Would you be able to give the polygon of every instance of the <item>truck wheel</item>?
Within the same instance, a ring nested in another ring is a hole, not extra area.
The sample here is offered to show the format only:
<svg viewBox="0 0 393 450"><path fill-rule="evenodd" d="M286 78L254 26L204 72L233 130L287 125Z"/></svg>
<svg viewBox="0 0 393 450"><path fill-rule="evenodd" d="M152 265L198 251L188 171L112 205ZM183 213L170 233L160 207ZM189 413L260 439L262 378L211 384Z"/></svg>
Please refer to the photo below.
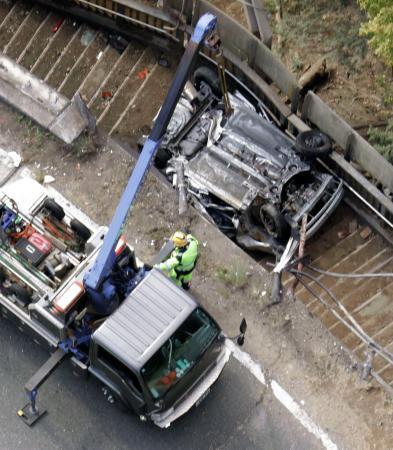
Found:
<svg viewBox="0 0 393 450"><path fill-rule="evenodd" d="M91 237L91 233L89 229L79 221L76 219L72 219L70 223L70 227L73 232L83 241L85 242Z"/></svg>
<svg viewBox="0 0 393 450"><path fill-rule="evenodd" d="M65 213L62 207L52 199L51 198L47 198L44 202L44 207L53 217L59 221L62 221L65 215Z"/></svg>
<svg viewBox="0 0 393 450"><path fill-rule="evenodd" d="M261 206L260 211L260 219L267 232L273 237L279 240L285 239L288 235L289 228L288 224L283 216L276 207L270 204L266 204Z"/></svg>
<svg viewBox="0 0 393 450"><path fill-rule="evenodd" d="M327 135L319 131L315 130L311 130L300 133L297 137L295 147L297 152L309 158L320 158L328 156L331 153L332 149L331 141Z"/></svg>
<svg viewBox="0 0 393 450"><path fill-rule="evenodd" d="M7 277L6 278L6 274L4 270L2 269L4 268L0 268L0 285L5 281Z"/></svg>
<svg viewBox="0 0 393 450"><path fill-rule="evenodd" d="M205 66L201 66L195 70L194 75L194 84L198 91L200 90L201 84L203 81L210 87L213 94L220 97L222 96L221 85L217 74L214 70L209 67Z"/></svg>
<svg viewBox="0 0 393 450"><path fill-rule="evenodd" d="M28 305L31 301L31 296L28 290L24 287L18 284L14 283L9 289L9 294L13 295L25 305Z"/></svg>

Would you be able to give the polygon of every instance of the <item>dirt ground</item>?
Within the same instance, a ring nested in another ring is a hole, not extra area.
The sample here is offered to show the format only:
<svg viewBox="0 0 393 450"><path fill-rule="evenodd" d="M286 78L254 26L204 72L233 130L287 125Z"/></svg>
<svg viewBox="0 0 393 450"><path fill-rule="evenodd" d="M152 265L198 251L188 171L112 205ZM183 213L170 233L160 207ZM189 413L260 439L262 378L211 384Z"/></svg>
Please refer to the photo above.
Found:
<svg viewBox="0 0 393 450"><path fill-rule="evenodd" d="M186 225L200 239L201 255L193 285L192 292L218 320L227 334L234 335L242 316L247 318L249 325L245 350L261 363L269 376L279 381L329 435L339 448L358 449L392 449L391 425L393 418L393 402L380 388L372 383L359 381L358 368L316 319L311 318L301 303L287 301L273 308L267 308L269 293L269 275L240 249L192 210L185 219L180 220L177 213L177 199L174 191L160 180L155 169L148 177L128 222L126 236L141 258L148 262L175 228ZM72 147L63 145L6 106L0 104L0 147L21 152L25 163L34 171L38 180L43 180L43 175L52 175L55 179L55 187L99 223L108 224L133 165L133 159L114 145L106 145L97 151L84 137Z"/></svg>

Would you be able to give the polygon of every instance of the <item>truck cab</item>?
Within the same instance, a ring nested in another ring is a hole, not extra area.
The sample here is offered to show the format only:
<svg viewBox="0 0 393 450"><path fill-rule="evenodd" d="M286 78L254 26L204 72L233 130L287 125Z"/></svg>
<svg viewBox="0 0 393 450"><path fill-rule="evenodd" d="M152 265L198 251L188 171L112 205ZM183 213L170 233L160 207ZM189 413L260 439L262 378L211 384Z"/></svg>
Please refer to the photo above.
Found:
<svg viewBox="0 0 393 450"><path fill-rule="evenodd" d="M153 269L124 301L121 305L92 335L89 370L106 385L117 398L142 417L152 420L159 427L168 427L171 422L184 413L203 396L218 377L229 358L229 352L223 344L224 338L218 325L204 309L187 293L178 287L158 270Z"/></svg>

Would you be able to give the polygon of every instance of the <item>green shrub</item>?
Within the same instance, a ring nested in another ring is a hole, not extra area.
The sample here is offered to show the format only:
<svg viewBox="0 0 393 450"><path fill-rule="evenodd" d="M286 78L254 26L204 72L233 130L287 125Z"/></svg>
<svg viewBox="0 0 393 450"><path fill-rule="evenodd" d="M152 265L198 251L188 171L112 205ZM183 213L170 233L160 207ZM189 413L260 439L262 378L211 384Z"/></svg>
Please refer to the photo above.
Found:
<svg viewBox="0 0 393 450"><path fill-rule="evenodd" d="M389 162L393 164L393 118L389 123L386 129L374 128L371 127L368 132L369 141Z"/></svg>
<svg viewBox="0 0 393 450"><path fill-rule="evenodd" d="M393 5L392 0L358 0L360 7L366 11L369 18L368 22L363 24L360 31L361 35L367 36L371 45L374 49L376 54L383 59L384 59L389 66L393 67Z"/></svg>

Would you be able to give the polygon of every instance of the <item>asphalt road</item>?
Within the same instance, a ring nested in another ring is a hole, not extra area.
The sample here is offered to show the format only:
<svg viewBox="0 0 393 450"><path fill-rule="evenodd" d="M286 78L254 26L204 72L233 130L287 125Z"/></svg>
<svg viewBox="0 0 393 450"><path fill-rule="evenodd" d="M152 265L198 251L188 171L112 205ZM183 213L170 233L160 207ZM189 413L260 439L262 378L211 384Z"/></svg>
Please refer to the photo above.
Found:
<svg viewBox="0 0 393 450"><path fill-rule="evenodd" d="M137 417L120 411L117 407L108 403L102 394L99 383L92 379L85 381L74 376L68 361L40 388L39 399L49 411L33 428L29 428L16 416L16 411L26 403L23 385L48 356L45 351L18 330L12 323L0 318L0 340L1 344L0 361L0 449L38 449L171 449L240 449L244 450L255 449L272 450L291 449L308 450L321 448L320 443L301 426L249 372L236 361L232 359L206 399L167 430L161 430L149 424L140 422Z"/></svg>

